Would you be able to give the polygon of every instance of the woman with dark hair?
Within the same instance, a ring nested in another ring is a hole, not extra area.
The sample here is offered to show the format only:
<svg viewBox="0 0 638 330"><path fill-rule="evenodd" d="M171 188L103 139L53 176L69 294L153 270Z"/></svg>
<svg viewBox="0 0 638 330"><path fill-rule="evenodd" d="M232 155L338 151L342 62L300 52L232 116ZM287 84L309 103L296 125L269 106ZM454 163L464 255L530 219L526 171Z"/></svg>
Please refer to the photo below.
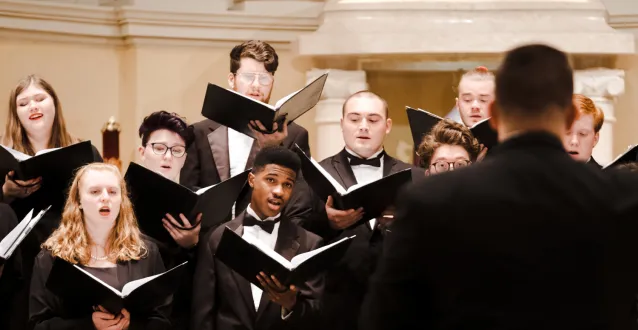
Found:
<svg viewBox="0 0 638 330"><path fill-rule="evenodd" d="M420 158L421 164L425 169L426 176L427 175L456 170L469 165L477 159L480 149L479 143L473 136L470 130L465 126L449 119L445 119L436 124L428 134L424 136L422 143L418 147L417 153Z"/></svg>
<svg viewBox="0 0 638 330"><path fill-rule="evenodd" d="M145 167L179 184L179 176L186 157L186 151L193 140L192 128L177 114L164 111L158 111L151 114L144 119L139 129L139 135L142 141L141 145L138 149L140 154L141 164ZM171 214L166 214L162 221L165 228L177 244L177 248L173 247L165 242L154 241L159 247L166 268L170 269L188 260L187 271L174 297L171 320L174 329L187 329L190 318L191 294L192 287L191 282L195 267L196 247L199 241L201 214L195 219L189 219L183 214L179 215L182 225ZM161 219L139 219L143 221L158 221Z"/></svg>

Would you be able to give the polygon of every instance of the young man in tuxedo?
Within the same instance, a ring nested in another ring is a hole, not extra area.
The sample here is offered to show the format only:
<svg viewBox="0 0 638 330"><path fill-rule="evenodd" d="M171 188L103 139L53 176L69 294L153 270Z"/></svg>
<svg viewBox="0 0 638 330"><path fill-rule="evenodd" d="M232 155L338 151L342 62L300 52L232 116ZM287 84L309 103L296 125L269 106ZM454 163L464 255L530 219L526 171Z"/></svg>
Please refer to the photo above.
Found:
<svg viewBox="0 0 638 330"><path fill-rule="evenodd" d="M567 132L563 140L565 148L573 159L587 163L599 169L603 167L592 157L593 149L598 144L600 130L604 122L604 113L594 103L590 98L580 94L575 94L573 97L574 105L577 111L577 117L572 126Z"/></svg>
<svg viewBox="0 0 638 330"><path fill-rule="evenodd" d="M308 131L293 122L270 134L261 133L250 126L257 139L255 139L208 119L193 124L195 138L194 143L189 147L186 159L180 175L180 183L188 187L206 187L226 180L252 167L256 154L261 148L279 145L292 149L296 143L309 155ZM228 84L235 92L268 104L275 82L275 73L278 67L278 56L274 48L264 41L250 40L234 47L230 53L230 71L228 75ZM295 192L293 198L283 214L293 217L303 217L305 213L311 211L311 204L309 200L303 199L305 183L298 185L299 193ZM246 206L250 200L250 193L247 189L239 199L233 211L233 215L239 214ZM254 125L262 130L266 130L258 120Z"/></svg>
<svg viewBox="0 0 638 330"><path fill-rule="evenodd" d="M638 211L638 175L624 171L601 172L588 165L573 160L565 151L562 140L574 121L573 88L573 73L566 54L546 45L529 45L510 50L496 74L496 100L491 106L491 125L497 130L500 144L491 150L489 159L464 169L428 177L407 189L398 198L397 217L387 238L361 314L362 330L399 329L630 329L636 327L635 296L637 292L638 244L635 239L638 225L634 218Z"/></svg>
<svg viewBox="0 0 638 330"><path fill-rule="evenodd" d="M327 202L318 204L317 216L304 223L304 227L320 235L327 241L334 241L349 236L356 235L344 258L326 274L326 287L322 305L324 309L322 321L322 329L338 330L343 329L356 329L358 312L364 297L369 276L375 268L376 262L390 218L370 219L352 228L351 227L365 216L361 210L336 210L330 196ZM413 179L424 176L423 171L392 157L385 152L383 144L392 127L392 121L388 116L388 107L386 101L379 96L369 91L361 91L350 96L343 105L341 124L345 148L339 153L320 162L322 167L345 188L358 184L366 184L405 169L413 169L412 173Z"/></svg>
<svg viewBox="0 0 638 330"><path fill-rule="evenodd" d="M319 316L320 297L323 290L323 275L308 280L300 287L285 287L269 274L262 274L260 287L255 286L213 257L226 226L245 238L249 235L265 244L290 261L296 255L316 249L322 245L322 239L296 225L281 212L291 196L300 167L300 160L294 152L283 147L266 147L256 155L253 169L249 176L248 183L253 189L250 202L245 211L226 224L215 229L205 242L201 243L196 274L194 279L192 329L205 330L210 329L223 330L310 329L314 327Z"/></svg>

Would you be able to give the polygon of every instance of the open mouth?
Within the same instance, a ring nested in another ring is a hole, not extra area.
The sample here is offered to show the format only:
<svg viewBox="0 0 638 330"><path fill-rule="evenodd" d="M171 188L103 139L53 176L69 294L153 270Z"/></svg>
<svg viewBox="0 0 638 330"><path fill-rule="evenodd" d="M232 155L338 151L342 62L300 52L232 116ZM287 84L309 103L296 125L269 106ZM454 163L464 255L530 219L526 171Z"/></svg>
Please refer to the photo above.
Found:
<svg viewBox="0 0 638 330"><path fill-rule="evenodd" d="M172 167L169 165L161 165L161 168L164 169L170 170Z"/></svg>
<svg viewBox="0 0 638 330"><path fill-rule="evenodd" d="M110 213L110 208L105 206L99 209L99 214L102 216L108 216Z"/></svg>
<svg viewBox="0 0 638 330"><path fill-rule="evenodd" d="M34 113L29 116L29 120L35 120L39 119L43 117L43 114L39 113Z"/></svg>
<svg viewBox="0 0 638 330"><path fill-rule="evenodd" d="M580 154L576 151L569 151L567 152L571 155L577 155Z"/></svg>
<svg viewBox="0 0 638 330"><path fill-rule="evenodd" d="M274 210L278 210L283 205L283 201L279 199L268 199L268 203L270 208Z"/></svg>

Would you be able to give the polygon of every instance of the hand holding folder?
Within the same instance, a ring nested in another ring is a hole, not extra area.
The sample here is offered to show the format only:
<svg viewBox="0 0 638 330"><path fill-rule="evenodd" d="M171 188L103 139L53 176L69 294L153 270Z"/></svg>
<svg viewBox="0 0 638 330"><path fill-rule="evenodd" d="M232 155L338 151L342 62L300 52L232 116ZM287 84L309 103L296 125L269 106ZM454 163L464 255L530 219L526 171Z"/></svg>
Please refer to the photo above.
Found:
<svg viewBox="0 0 638 330"><path fill-rule="evenodd" d="M254 285L262 286L257 276L261 273L275 276L283 286L298 285L326 270L341 259L347 250L354 236L344 238L331 244L296 256L289 261L285 258L258 240L247 237L243 238L226 226L216 252L214 256Z"/></svg>
<svg viewBox="0 0 638 330"><path fill-rule="evenodd" d="M225 126L252 137L256 138L253 130L266 134L274 133L275 122L277 130L281 130L284 126L293 121L314 107L320 99L328 74L325 73L310 83L302 89L287 96L278 101L274 106L258 101L229 89L213 84L208 84L202 110L203 116ZM256 120L260 122L261 126L255 124Z"/></svg>
<svg viewBox="0 0 638 330"><path fill-rule="evenodd" d="M187 261L163 273L143 278L126 283L120 291L112 287L87 271L60 258L56 258L46 283L46 288L59 297L91 306L103 306L110 314L118 315L124 308L131 312L145 313L159 305L177 290L180 279L184 274Z"/></svg>
<svg viewBox="0 0 638 330"><path fill-rule="evenodd" d="M412 169L407 169L400 171L367 184L360 184L354 185L346 189L339 184L326 170L313 159L309 157L296 145L298 154L300 155L303 175L305 180L318 197L324 201L328 201L328 197L331 196L333 200L333 207L340 210L346 210L363 208L364 217L360 219L358 223L381 216L386 209L393 204L396 196L401 188L412 180Z"/></svg>

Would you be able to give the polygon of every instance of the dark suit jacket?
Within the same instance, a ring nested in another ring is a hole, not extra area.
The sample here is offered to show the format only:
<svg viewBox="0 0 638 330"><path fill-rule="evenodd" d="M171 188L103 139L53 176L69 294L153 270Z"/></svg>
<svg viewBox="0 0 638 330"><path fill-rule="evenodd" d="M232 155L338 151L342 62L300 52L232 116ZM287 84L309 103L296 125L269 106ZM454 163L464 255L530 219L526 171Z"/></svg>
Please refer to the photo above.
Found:
<svg viewBox="0 0 638 330"><path fill-rule="evenodd" d="M212 232L207 241L201 242L196 273L193 286L193 312L191 329L204 330L224 330L311 329L316 326L320 310L320 297L323 291L323 275L309 280L303 286L297 287L300 291L296 304L289 319L281 320L281 307L268 299L268 295L263 292L259 307L256 312L249 282L223 263L214 258L215 253L225 226L220 226ZM315 235L306 231L286 218L281 218L275 250L289 261L296 255L316 249L322 245L322 240ZM225 225L240 235L243 234L244 211Z"/></svg>
<svg viewBox="0 0 638 330"><path fill-rule="evenodd" d="M587 163L587 164L591 165L596 168L598 169L602 169L604 167L598 163L592 156Z"/></svg>
<svg viewBox="0 0 638 330"><path fill-rule="evenodd" d="M605 329L630 329L636 326L635 307L637 250L636 242L638 202L638 179L634 173L606 173L572 159L565 151L560 140L549 133L533 132L514 137L493 148L488 159L467 168L430 176L400 196L397 217L388 236L361 313L361 329Z"/></svg>
<svg viewBox="0 0 638 330"><path fill-rule="evenodd" d="M201 188L222 182L230 178L230 169L228 139L228 128L211 120L207 119L193 124L195 139L189 148L185 162L180 174L180 183L190 188ZM307 193L309 189L302 179L298 179L290 199L283 212L291 220L296 223L309 215L312 211L312 202ZM310 151L308 139L308 133L303 127L291 122L288 127L288 136L283 143L284 147L295 150L295 144L302 148L306 154L310 155ZM247 184L244 190L238 199L235 211L237 215L246 208L250 201L251 189ZM255 141L249 154L245 169L250 169L259 150L258 142Z"/></svg>
<svg viewBox="0 0 638 330"><path fill-rule="evenodd" d="M368 221L355 227L340 231L331 229L325 210L325 202L318 200L316 217L304 224L305 229L313 230L320 235L327 241L335 241L348 236L356 235L343 259L326 274L326 285L322 305L324 309L324 316L322 320L322 328L336 330L356 329L359 310L366 292L369 278L376 266L377 260L380 254L383 241L383 237L379 230L373 230L370 226ZM354 173L350 166L346 151L342 150L341 152L320 162L320 165L346 189L357 183ZM424 177L424 170L398 160L386 154L383 159L383 177L411 167L414 181Z"/></svg>
<svg viewBox="0 0 638 330"><path fill-rule="evenodd" d="M53 264L54 258L48 250L42 250L40 254L36 257L31 286L31 291L29 305L29 328L37 330L69 329L93 329L92 315L93 311L92 306L77 305L69 301L65 301L55 295L46 288L46 283ZM145 258L135 261L121 262L116 265L118 280L128 282L161 273L165 271L157 246L149 241L145 241L149 253ZM167 316L170 311L170 299L162 305L156 307L150 315L131 315L129 330L171 329Z"/></svg>

